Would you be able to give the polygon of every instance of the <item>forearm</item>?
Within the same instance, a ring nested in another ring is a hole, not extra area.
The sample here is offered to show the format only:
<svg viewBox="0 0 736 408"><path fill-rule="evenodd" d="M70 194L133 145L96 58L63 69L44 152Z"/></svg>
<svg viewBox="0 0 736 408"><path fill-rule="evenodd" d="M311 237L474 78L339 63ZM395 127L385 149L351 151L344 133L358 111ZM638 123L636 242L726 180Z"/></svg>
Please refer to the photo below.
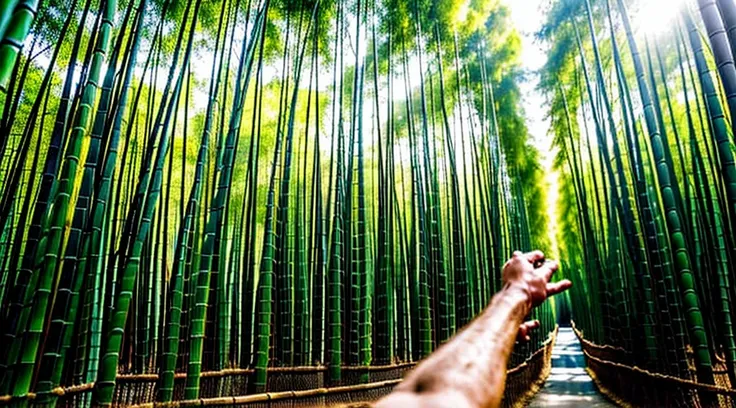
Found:
<svg viewBox="0 0 736 408"><path fill-rule="evenodd" d="M504 389L507 363L515 342L519 326L532 307L528 292L516 287L508 287L495 295L487 309L461 331L457 336L441 347L426 360L419 364L415 370L396 388L394 393L377 404L381 407L406 406L408 404L419 406L438 406L437 402L444 406L496 407L500 404Z"/></svg>

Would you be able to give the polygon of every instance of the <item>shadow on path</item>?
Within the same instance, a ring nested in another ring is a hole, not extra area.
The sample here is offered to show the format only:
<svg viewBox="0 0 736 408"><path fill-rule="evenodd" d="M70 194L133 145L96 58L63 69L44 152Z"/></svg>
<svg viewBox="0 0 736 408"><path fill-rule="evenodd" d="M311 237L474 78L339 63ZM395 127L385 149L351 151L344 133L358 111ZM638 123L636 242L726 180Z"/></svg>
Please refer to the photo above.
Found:
<svg viewBox="0 0 736 408"><path fill-rule="evenodd" d="M595 385L585 370L585 362L583 353L579 342L571 328L564 328L560 327L552 357L552 367L543 389L536 395L528 406L533 408L548 407L600 408L617 407L599 393Z"/></svg>

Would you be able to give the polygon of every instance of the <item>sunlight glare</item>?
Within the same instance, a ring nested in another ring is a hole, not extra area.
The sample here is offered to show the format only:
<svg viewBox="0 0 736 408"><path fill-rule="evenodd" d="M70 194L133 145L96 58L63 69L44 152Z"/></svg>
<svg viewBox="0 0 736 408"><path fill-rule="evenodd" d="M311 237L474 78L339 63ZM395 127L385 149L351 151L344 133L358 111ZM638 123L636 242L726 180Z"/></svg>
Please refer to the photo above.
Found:
<svg viewBox="0 0 736 408"><path fill-rule="evenodd" d="M464 1L462 2L461 2L456 12L455 18L454 20L455 24L461 24L467 20L470 9L470 6L469 1Z"/></svg>
<svg viewBox="0 0 736 408"><path fill-rule="evenodd" d="M647 0L638 2L639 6L638 12L634 15L635 25L639 31L652 35L659 35L671 29L676 22L677 15L685 4L686 0Z"/></svg>

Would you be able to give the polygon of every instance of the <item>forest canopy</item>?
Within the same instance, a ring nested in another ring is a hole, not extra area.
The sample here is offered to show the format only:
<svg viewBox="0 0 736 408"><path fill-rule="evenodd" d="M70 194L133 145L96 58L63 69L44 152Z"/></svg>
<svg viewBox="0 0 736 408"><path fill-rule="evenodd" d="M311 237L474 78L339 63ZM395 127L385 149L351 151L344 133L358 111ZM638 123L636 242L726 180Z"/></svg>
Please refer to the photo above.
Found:
<svg viewBox="0 0 736 408"><path fill-rule="evenodd" d="M193 401L308 389L361 385L372 390L376 377L391 382L446 341L477 315L503 286L501 271L512 251L540 249L561 260L561 274L575 282L570 295L542 305L528 317L542 322L529 343L517 343L508 369L532 367L554 339L558 317L571 314L578 334L590 343L621 355L616 364L700 388L676 394L687 406L719 403L712 385L733 389L736 379L733 299L736 295L736 172L732 122L736 114L736 2L729 0L542 0L543 18L533 36L546 61L537 73L528 71L521 51L530 34L517 31L508 3L493 0L0 0L0 405L101 406ZM535 82L544 106L527 106L519 84ZM548 135L530 135L531 116L546 115ZM525 373L525 384L507 389L518 398L535 380ZM535 144L547 136L552 149ZM552 212L547 196L559 197Z"/></svg>
<svg viewBox="0 0 736 408"><path fill-rule="evenodd" d="M501 286L500 268L513 249L549 248L547 229L546 186L536 149L531 145L521 103L520 35L511 24L508 9L498 1L378 0L10 0L0 5L0 221L0 394L22 401L31 392L40 403L57 404L57 387L92 387L73 401L79 405L121 403L120 375L156 375L154 394L131 390L135 402L200 399L204 379L224 369L252 370L252 376L240 394L266 391L271 367L328 366L330 384L346 382L342 367L406 363L426 356L478 313ZM542 344L554 324L550 305L534 313L544 324L530 344L516 351L517 364Z"/></svg>

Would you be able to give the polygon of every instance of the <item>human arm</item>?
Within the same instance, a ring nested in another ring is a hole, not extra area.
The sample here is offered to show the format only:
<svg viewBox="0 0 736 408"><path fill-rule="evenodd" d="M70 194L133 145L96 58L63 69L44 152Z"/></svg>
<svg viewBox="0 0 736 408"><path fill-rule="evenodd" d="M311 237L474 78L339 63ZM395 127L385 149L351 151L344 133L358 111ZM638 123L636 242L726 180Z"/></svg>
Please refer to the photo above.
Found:
<svg viewBox="0 0 736 408"><path fill-rule="evenodd" d="M535 323L522 323L532 308L542 303L546 298L569 288L572 284L567 280L550 284L551 275L559 268L556 262L544 262L544 256L539 250L526 254L516 252L503 268L504 288L494 296L489 306L458 334L422 362L387 397L377 402L376 407L498 407L504 392L507 363L516 338L528 338L528 331L535 327Z"/></svg>

